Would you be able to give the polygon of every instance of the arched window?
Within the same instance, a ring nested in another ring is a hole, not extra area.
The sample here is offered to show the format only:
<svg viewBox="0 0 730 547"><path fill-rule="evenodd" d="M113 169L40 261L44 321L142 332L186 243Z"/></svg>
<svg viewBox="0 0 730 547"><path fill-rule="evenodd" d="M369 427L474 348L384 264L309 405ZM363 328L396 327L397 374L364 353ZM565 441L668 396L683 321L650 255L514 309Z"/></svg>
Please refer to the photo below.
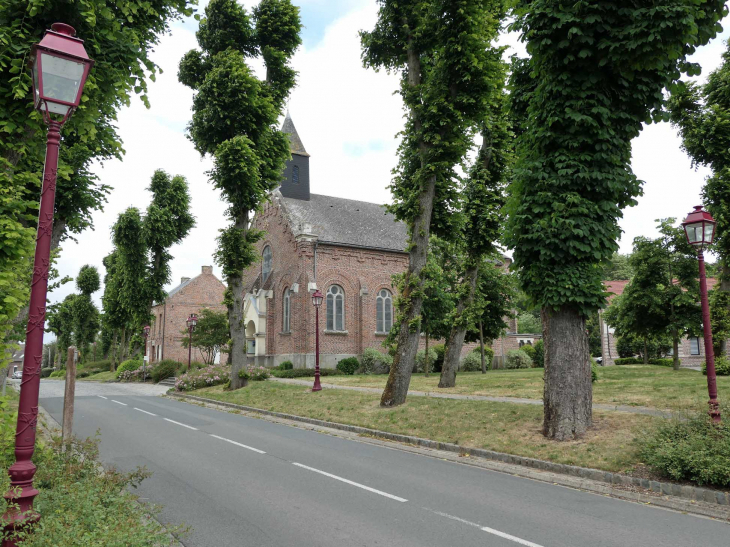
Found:
<svg viewBox="0 0 730 547"><path fill-rule="evenodd" d="M299 182L299 166L295 165L292 170L292 183L294 184L298 184Z"/></svg>
<svg viewBox="0 0 730 547"><path fill-rule="evenodd" d="M340 286L332 285L327 292L327 324L326 329L332 331L344 331L344 291Z"/></svg>
<svg viewBox="0 0 730 547"><path fill-rule="evenodd" d="M376 331L380 333L386 333L390 331L392 327L393 310L392 305L392 294L386 289L382 289L378 294L376 300Z"/></svg>
<svg viewBox="0 0 730 547"><path fill-rule="evenodd" d="M264 249L263 252L262 280L262 283L266 281L271 272L272 264L272 254L271 247L267 245Z"/></svg>
<svg viewBox="0 0 730 547"><path fill-rule="evenodd" d="M287 288L284 293L283 302L283 332L290 332L291 310L291 291Z"/></svg>

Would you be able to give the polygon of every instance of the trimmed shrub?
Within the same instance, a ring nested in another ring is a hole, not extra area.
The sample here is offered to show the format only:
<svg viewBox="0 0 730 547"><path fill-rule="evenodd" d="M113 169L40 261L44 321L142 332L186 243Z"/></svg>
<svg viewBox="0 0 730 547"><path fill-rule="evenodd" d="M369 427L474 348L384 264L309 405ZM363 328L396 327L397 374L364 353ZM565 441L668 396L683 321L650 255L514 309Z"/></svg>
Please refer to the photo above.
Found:
<svg viewBox="0 0 730 547"><path fill-rule="evenodd" d="M544 368L544 343L542 339L535 342L533 346L535 353L533 358L534 368Z"/></svg>
<svg viewBox="0 0 730 547"><path fill-rule="evenodd" d="M231 368L229 365L221 364L216 365L214 364L202 369L193 369L188 373L179 376L175 383L175 389L178 391L189 391L205 387L224 384L230 380Z"/></svg>
<svg viewBox="0 0 730 547"><path fill-rule="evenodd" d="M65 377L66 370L58 370L52 372L49 377L53 378L64 377Z"/></svg>
<svg viewBox="0 0 730 547"><path fill-rule="evenodd" d="M730 376L730 359L724 356L720 356L715 358L715 370L717 376ZM706 362L702 362L702 374L705 375L707 374L706 366Z"/></svg>
<svg viewBox="0 0 730 547"><path fill-rule="evenodd" d="M532 361L532 366L534 367L535 358L536 352L535 348L532 345L526 344L519 348L526 353L530 358Z"/></svg>
<svg viewBox="0 0 730 547"><path fill-rule="evenodd" d="M41 371L41 378L46 378L50 376L53 372L55 370L51 367L47 368L42 368Z"/></svg>
<svg viewBox="0 0 730 547"><path fill-rule="evenodd" d="M389 373L393 359L389 354L382 353L374 348L366 348L363 352L361 360L361 370L363 374L385 374Z"/></svg>
<svg viewBox="0 0 730 547"><path fill-rule="evenodd" d="M281 370L274 370L276 369L270 371L273 376L280 378L285 378L289 379L307 377L314 377L315 373L315 369L303 369ZM327 376L342 375L343 373L336 369L320 369L320 376Z"/></svg>
<svg viewBox="0 0 730 547"><path fill-rule="evenodd" d="M727 421L714 425L704 408L696 412L670 419L657 420L652 431L639 438L641 459L656 472L666 477L676 480L689 480L701 485L711 485L719 487L730 487L730 425ZM723 405L722 412L727 416L730 411L730 406Z"/></svg>
<svg viewBox="0 0 730 547"><path fill-rule="evenodd" d="M134 360L130 359L121 363L118 367L116 373L116 378L121 380L122 374L126 371L132 372L136 370L142 366L142 362L138 360Z"/></svg>
<svg viewBox="0 0 730 547"><path fill-rule="evenodd" d="M655 359L651 359L649 360L649 364L653 365L669 367L673 367L674 362L673 358L657 358ZM680 360L680 364L681 366L681 362Z"/></svg>
<svg viewBox="0 0 730 547"><path fill-rule="evenodd" d="M438 354L435 349L430 347L429 350L429 372L440 372L442 368L443 362L443 355L441 361L441 365L436 369L434 365L438 358ZM415 359L415 367L414 372L424 372L425 360L425 348L417 352Z"/></svg>
<svg viewBox="0 0 730 547"><path fill-rule="evenodd" d="M643 364L643 360L635 357L628 357L626 358L619 358L614 360L614 364L617 365L630 365Z"/></svg>
<svg viewBox="0 0 730 547"><path fill-rule="evenodd" d="M526 369L532 367L532 360L527 353L522 350L509 350L506 355L506 361L505 368L510 369Z"/></svg>
<svg viewBox="0 0 730 547"><path fill-rule="evenodd" d="M279 370L291 370L294 368L293 364L290 360L286 360L279 364L278 369Z"/></svg>
<svg viewBox="0 0 730 547"><path fill-rule="evenodd" d="M166 359L159 362L153 368L150 375L153 381L157 383L168 378L175 377L177 373L177 371L182 369L182 364L173 360Z"/></svg>
<svg viewBox="0 0 730 547"><path fill-rule="evenodd" d="M481 358L479 353L470 352L462 359L459 368L460 371L471 372L477 371L481 371ZM490 367L490 363L487 359L489 357L485 354L485 360L487 369L488 371Z"/></svg>
<svg viewBox="0 0 730 547"><path fill-rule="evenodd" d="M339 361L337 364L337 369L341 371L344 374L349 375L353 375L360 367L360 363L356 357L349 357Z"/></svg>

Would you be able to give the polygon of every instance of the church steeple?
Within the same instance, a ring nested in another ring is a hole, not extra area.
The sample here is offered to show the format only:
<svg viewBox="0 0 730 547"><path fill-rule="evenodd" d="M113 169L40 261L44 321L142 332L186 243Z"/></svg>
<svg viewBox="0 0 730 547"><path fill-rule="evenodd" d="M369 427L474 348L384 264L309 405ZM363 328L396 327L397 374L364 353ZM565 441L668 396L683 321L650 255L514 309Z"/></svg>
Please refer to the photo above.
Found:
<svg viewBox="0 0 730 547"><path fill-rule="evenodd" d="M283 174L283 179L280 188L281 194L285 197L309 201L310 197L309 162L310 155L307 153L294 125L293 121L288 111L283 125L281 131L288 134L290 142L291 159L287 161Z"/></svg>

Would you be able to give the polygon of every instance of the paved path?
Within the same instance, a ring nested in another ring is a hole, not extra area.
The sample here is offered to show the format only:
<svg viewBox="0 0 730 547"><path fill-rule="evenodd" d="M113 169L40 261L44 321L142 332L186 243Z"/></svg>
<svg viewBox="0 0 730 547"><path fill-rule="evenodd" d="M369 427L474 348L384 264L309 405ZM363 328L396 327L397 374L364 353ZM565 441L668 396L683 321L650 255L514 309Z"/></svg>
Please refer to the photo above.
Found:
<svg viewBox="0 0 730 547"><path fill-rule="evenodd" d="M730 528L723 523L561 487L375 445L215 410L133 391L146 386L131 384L129 393L111 395L108 384L86 383L77 396L74 429L79 436L89 436L101 429L101 459L126 471L143 464L155 474L138 489L141 497L164 506L160 520L191 525L192 533L182 541L186 547L334 547L367 546L412 547L617 547L726 545ZM41 381L41 405L59 421L62 413L61 382Z"/></svg>
<svg viewBox="0 0 730 547"><path fill-rule="evenodd" d="M408 390L408 396L429 397L448 399L500 402L518 404L537 405L542 406L544 402L540 399L533 399L521 398L455 394L439 392L427 392ZM648 407L622 405L600 404L593 404L593 410L625 412L663 417L669 417L671 412ZM321 383L323 388L337 389L382 394L383 388L375 388L352 386L348 386L326 383ZM312 385L312 380L285 379L273 377L269 379L277 382L298 385Z"/></svg>

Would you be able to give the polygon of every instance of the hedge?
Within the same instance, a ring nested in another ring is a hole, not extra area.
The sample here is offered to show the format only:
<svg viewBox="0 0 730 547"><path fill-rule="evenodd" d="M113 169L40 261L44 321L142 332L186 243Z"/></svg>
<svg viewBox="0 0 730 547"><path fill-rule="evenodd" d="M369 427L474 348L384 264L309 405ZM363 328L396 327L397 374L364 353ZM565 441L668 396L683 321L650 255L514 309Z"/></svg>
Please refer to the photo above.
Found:
<svg viewBox="0 0 730 547"><path fill-rule="evenodd" d="M642 359L640 359L633 357L629 357L625 358L618 358L614 360L614 364L617 365L627 365L644 364Z"/></svg>
<svg viewBox="0 0 730 547"><path fill-rule="evenodd" d="M281 370L272 369L271 374L276 377L281 378L287 378L314 377L315 373L315 369L303 369ZM320 369L320 376L327 376L344 375L341 371L334 369Z"/></svg>

